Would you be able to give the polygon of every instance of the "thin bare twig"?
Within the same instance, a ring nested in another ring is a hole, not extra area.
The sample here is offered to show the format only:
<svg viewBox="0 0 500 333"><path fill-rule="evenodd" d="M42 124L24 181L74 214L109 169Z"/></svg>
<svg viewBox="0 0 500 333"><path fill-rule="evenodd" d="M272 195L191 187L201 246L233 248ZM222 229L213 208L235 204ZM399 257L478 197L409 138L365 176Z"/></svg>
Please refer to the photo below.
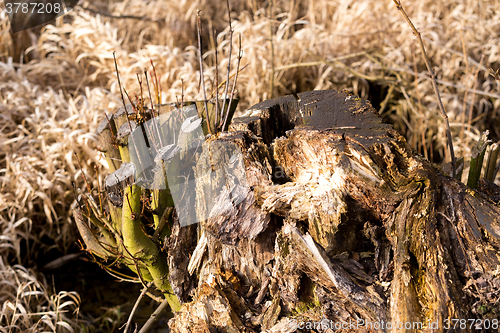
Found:
<svg viewBox="0 0 500 333"><path fill-rule="evenodd" d="M132 319L137 309L140 302L145 295L148 290L152 285L154 283L150 282L146 287L145 285L141 293L137 299L132 309L126 324L124 331L124 333L127 333L129 329Z"/></svg>
<svg viewBox="0 0 500 333"><path fill-rule="evenodd" d="M452 177L455 178L456 172L456 163L450 126L449 125L448 117L443 105L437 85L434 71L433 71L428 57L426 53L422 38L420 33L415 27L405 11L402 5L400 0L392 0L396 5L397 9L401 12L403 16L412 29L414 33L418 40L424 59L427 68L430 74L433 87L438 100L439 108L444 119L446 130L451 159L452 165Z"/></svg>
<svg viewBox="0 0 500 333"><path fill-rule="evenodd" d="M132 129L128 115L126 106L123 94L120 77L119 78L119 73L116 59L115 52L113 52L113 55L116 73L117 75L117 79L119 84L119 88L121 96L124 109L126 118L130 129L130 133L132 133ZM127 96L130 102L130 98L127 93ZM133 140L133 135L132 138Z"/></svg>
<svg viewBox="0 0 500 333"><path fill-rule="evenodd" d="M97 166L94 166L94 168L96 172L97 184L98 190L98 194L99 202L100 212L102 213L104 212L102 203L102 199L100 186L99 171Z"/></svg>
<svg viewBox="0 0 500 333"><path fill-rule="evenodd" d="M145 69L144 73L145 75L146 85L148 92L150 100L151 107L151 111L153 115L154 109L153 99L152 96L148 80L147 76L147 72Z"/></svg>
<svg viewBox="0 0 500 333"><path fill-rule="evenodd" d="M219 93L219 83L218 62L218 49L217 34L216 30L214 30L215 52L215 73L216 79L215 77L216 85L216 93L215 114L215 119L214 123L215 131L216 133L217 131L219 120L219 109L218 105ZM208 109L207 112L208 114Z"/></svg>
<svg viewBox="0 0 500 333"><path fill-rule="evenodd" d="M169 304L167 299L164 299L162 302L150 317L144 325L139 332L140 333L146 333L154 322L156 321L161 313Z"/></svg>
<svg viewBox="0 0 500 333"><path fill-rule="evenodd" d="M162 139L159 128L157 123L159 119L152 119L152 126L155 130L151 130L156 133L158 138L158 144L154 144L153 147L156 152L162 145L163 147ZM144 72L145 75L146 83L149 95L151 107L151 114L154 118L154 109L153 100L149 84L147 77L147 71ZM154 136L151 137L154 139ZM152 79L152 83L154 82Z"/></svg>
<svg viewBox="0 0 500 333"><path fill-rule="evenodd" d="M230 77L231 62L232 50L232 40L233 34L231 18L231 13L230 9L229 0L226 1L227 5L229 21L229 51L228 58L227 75L224 92L222 110L226 110L226 102L228 98L227 94L228 94L229 83ZM230 103L227 107L227 111L225 112L229 112L230 107ZM224 127L219 130L224 131ZM223 123L222 119L221 118L221 123Z"/></svg>
<svg viewBox="0 0 500 333"><path fill-rule="evenodd" d="M203 67L202 50L201 32L202 32L200 13L200 9L197 12L197 22L198 44L199 52L200 74L200 82L203 90L204 98L204 104L206 116L207 127L210 134L213 134L211 130L208 111L208 105L206 95Z"/></svg>
<svg viewBox="0 0 500 333"><path fill-rule="evenodd" d="M241 33L239 36L239 46L237 62L237 67L235 76L235 80L233 81L233 85L230 96L231 95L228 106L228 110L225 115L225 119L224 120L222 129L224 130L226 127L227 122L229 114L229 110L230 110L234 95L237 80L239 71L240 62L242 57L241 40Z"/></svg>
<svg viewBox="0 0 500 333"><path fill-rule="evenodd" d="M150 60L153 70L154 77L155 87L155 91L157 100L157 104L161 104L161 87L159 78L156 72L156 69L152 60L151 58ZM159 108L158 108L156 116L159 117Z"/></svg>

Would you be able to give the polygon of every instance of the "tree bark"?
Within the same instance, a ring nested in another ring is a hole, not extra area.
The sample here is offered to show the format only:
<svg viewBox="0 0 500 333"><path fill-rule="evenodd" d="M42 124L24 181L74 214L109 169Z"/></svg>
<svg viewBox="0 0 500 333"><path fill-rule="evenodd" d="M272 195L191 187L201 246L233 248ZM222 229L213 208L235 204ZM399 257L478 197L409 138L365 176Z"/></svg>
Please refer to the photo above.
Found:
<svg viewBox="0 0 500 333"><path fill-rule="evenodd" d="M185 227L175 226L169 242L170 281L173 289L184 304L169 323L172 332L417 332L499 332L500 266L500 207L490 196L471 190L418 155L390 125L383 124L370 103L346 92L314 91L267 101L250 108L245 117L234 119L229 131L205 141L194 175L201 175L217 162L230 160L228 145L236 145L243 156L245 185L238 187L243 200L228 210L215 205L209 212L206 203L212 186L221 179L197 177L197 216L211 216L197 225Z"/></svg>

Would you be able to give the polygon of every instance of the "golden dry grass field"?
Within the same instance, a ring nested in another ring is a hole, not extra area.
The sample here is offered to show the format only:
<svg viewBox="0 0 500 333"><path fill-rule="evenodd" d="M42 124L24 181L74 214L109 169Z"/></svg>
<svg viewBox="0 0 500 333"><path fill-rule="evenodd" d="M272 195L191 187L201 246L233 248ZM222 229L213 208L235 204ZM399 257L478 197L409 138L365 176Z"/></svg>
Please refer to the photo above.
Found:
<svg viewBox="0 0 500 333"><path fill-rule="evenodd" d="M163 101L176 101L184 87L184 99L200 99L196 30L196 11L200 8L203 26L205 78L214 78L214 40L208 31L217 30L220 75L226 75L228 48L228 17L225 1L202 0L81 1L74 10L39 29L12 34L4 5L0 6L0 332L63 332L112 331L127 318L118 308L101 309L102 316L86 313L89 307L100 309L101 305L70 288L72 284L54 285L54 272L41 269L45 264L65 255L78 253L77 235L70 208L74 198L73 183L80 189L83 185L82 171L95 186L107 173L97 152L95 129L105 114L122 105L112 56L115 51L123 85L129 92L138 93L136 74L151 69L151 59L160 77ZM242 66L247 65L238 78L239 113L255 103L277 96L315 89L344 89L370 100L386 121L391 122L423 156L438 164L449 162L443 122L422 55L415 36L392 0L325 0L281 1L244 0L231 2L233 33L242 37ZM490 72L500 69L500 2L496 0L402 1L409 16L421 34L436 76L443 103L449 116L456 156L468 158L481 133L487 129L493 142L500 140L500 84ZM81 161L82 169L78 165L75 153ZM235 37L233 52L238 49ZM61 266L58 274L68 268ZM236 56L231 67L236 68Z"/></svg>

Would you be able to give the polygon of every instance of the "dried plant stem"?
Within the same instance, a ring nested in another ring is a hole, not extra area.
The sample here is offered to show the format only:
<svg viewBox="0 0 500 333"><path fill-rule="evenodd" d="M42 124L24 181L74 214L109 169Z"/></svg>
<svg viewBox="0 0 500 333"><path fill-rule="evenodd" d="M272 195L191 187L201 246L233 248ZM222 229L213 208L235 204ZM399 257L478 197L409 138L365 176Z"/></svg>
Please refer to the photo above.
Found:
<svg viewBox="0 0 500 333"><path fill-rule="evenodd" d="M153 69L153 76L154 80L152 81L154 85L155 92L157 100L157 104L161 104L161 89L159 81L160 81L156 72L156 69L152 60L150 59L151 64ZM158 108L156 116L158 117L159 115L159 110Z"/></svg>
<svg viewBox="0 0 500 333"><path fill-rule="evenodd" d="M222 129L224 130L226 127L227 122L229 114L229 110L231 107L235 91L236 84L238 76L240 63L242 56L241 36L241 33L239 36L239 46L237 62L237 67L235 76L235 80L233 82L233 86L231 91L230 98L228 106L228 112L226 112L224 120Z"/></svg>
<svg viewBox="0 0 500 333"><path fill-rule="evenodd" d="M206 117L207 127L210 134L213 134L210 125L208 109L208 105L206 95L203 67L202 50L201 34L202 30L201 23L201 19L199 14L201 10L197 10L197 24L198 44L199 52L200 74L200 80L204 96L204 104Z"/></svg>
<svg viewBox="0 0 500 333"><path fill-rule="evenodd" d="M247 68L250 65L248 64L244 65L244 66L240 68L238 72L240 72ZM219 84L219 89L223 87L222 86L226 84L227 81L225 80ZM233 79L231 78L235 77L236 73L234 73L228 78ZM213 86L212 89L212 93L210 99L212 99L214 94L213 91Z"/></svg>
<svg viewBox="0 0 500 333"><path fill-rule="evenodd" d="M146 287L145 285L141 293L137 299L132 309L126 324L126 326L124 330L124 333L127 333L129 329L132 319L137 309L140 302L148 290L152 285L154 283L150 282Z"/></svg>
<svg viewBox="0 0 500 333"><path fill-rule="evenodd" d="M402 5L400 0L392 0L396 5L397 9L401 12L408 24L409 24L418 40L424 59L427 68L430 74L433 87L438 100L438 104L445 123L447 136L451 159L452 165L452 177L455 178L456 172L456 163L450 126L449 125L448 117L443 105L437 85L434 71L433 71L426 53L425 49L421 35L415 27L406 13Z"/></svg>
<svg viewBox="0 0 500 333"><path fill-rule="evenodd" d="M487 138L489 132L485 131L481 136L480 140L477 144L472 150L468 179L467 186L473 189L477 188L481 174L484 157L489 140Z"/></svg>
<svg viewBox="0 0 500 333"><path fill-rule="evenodd" d="M139 332L140 333L147 333L152 324L154 324L158 318L158 317L169 304L167 299L165 299L158 307L153 313L144 325Z"/></svg>
<svg viewBox="0 0 500 333"><path fill-rule="evenodd" d="M218 47L217 36L217 32L215 29L213 33L215 45L215 80L216 90L215 117L214 125L215 129L215 132L217 132L219 120L219 101L218 103L219 95L219 83L218 62Z"/></svg>
<svg viewBox="0 0 500 333"><path fill-rule="evenodd" d="M491 145L491 149L488 155L485 172L485 177L488 181L493 182L494 182L496 175L497 169L496 171L496 166L498 158L500 151L500 147L499 143L495 143Z"/></svg>
<svg viewBox="0 0 500 333"><path fill-rule="evenodd" d="M98 191L99 205L100 211L101 213L105 210L103 210L102 199L100 186L99 171L97 166L94 167L94 168L96 172L96 177L97 181Z"/></svg>
<svg viewBox="0 0 500 333"><path fill-rule="evenodd" d="M137 98L137 96L136 95L136 100L138 99L138 109L140 113L144 112L144 99L143 92L142 81L141 77L139 73L136 73L138 84L139 82L140 94L140 99Z"/></svg>
<svg viewBox="0 0 500 333"><path fill-rule="evenodd" d="M157 119L152 121L152 126L154 129L152 132L156 133L158 141L158 143L154 144L153 147L156 152L159 148L159 147L163 146L162 139L158 125ZM149 82L147 78L147 71L144 72L144 73L149 96L150 100L151 108L151 115L154 116L154 110L153 99L151 93ZM157 139L153 137L152 139ZM154 80L152 80L153 84Z"/></svg>
<svg viewBox="0 0 500 333"><path fill-rule="evenodd" d="M228 57L227 76L225 84L222 109L223 113L226 108L226 103L229 85L230 75L231 66L232 46L232 41L233 33L231 19L231 13L230 9L229 0L226 1L227 5L229 21L229 52ZM223 122L221 118L221 124L225 124L225 118ZM230 107L230 103L227 107L229 112ZM225 127L223 127L219 130L223 131Z"/></svg>
<svg viewBox="0 0 500 333"><path fill-rule="evenodd" d="M131 125L130 120L127 114L127 109L123 95L123 92L121 84L121 80L120 80L118 68L116 59L115 52L113 52L113 55L115 67L117 78L119 84L119 88L123 105L123 106L125 110L125 115L128 125L129 125L130 133L132 133L132 129ZM134 136L130 136L132 137L132 141L135 147L135 141ZM125 92L130 102L133 106L133 104L130 100L130 98L126 92L125 90Z"/></svg>

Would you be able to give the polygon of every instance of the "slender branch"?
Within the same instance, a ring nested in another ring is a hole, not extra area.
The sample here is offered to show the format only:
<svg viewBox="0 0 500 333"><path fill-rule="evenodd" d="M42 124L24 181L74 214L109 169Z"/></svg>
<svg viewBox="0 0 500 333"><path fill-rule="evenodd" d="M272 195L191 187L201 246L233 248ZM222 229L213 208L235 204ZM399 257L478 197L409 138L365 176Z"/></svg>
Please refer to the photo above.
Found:
<svg viewBox="0 0 500 333"><path fill-rule="evenodd" d="M231 13L230 9L229 0L226 1L227 5L229 21L229 52L228 57L227 76L225 84L224 94L223 99L222 111L223 113L226 108L226 102L228 98L227 94L228 94L229 83L230 77L231 64L232 48L232 40L233 34L231 18ZM227 107L228 111L225 113L229 112L230 107L230 103ZM219 130L224 131L224 127ZM225 115L223 115L225 121ZM221 118L221 122L222 124L222 120Z"/></svg>
<svg viewBox="0 0 500 333"><path fill-rule="evenodd" d="M119 88L121 96L124 109L126 118L129 126L130 132L131 133L132 133L132 129L128 115L126 106L123 94L120 77L119 78L119 73L117 63L115 53L117 52L113 52L113 55L116 73L117 75L117 79L119 84ZM130 98L127 93L127 96L130 102ZM133 135L132 138L133 140Z"/></svg>
<svg viewBox="0 0 500 333"><path fill-rule="evenodd" d="M219 89L224 88L222 87L226 84L226 80L225 80L219 84ZM245 69L249 66L249 63L239 69L239 72L243 71ZM211 94L209 99L213 99L214 93L215 90L211 87L212 94ZM236 72L229 76L231 80L236 74Z"/></svg>
<svg viewBox="0 0 500 333"><path fill-rule="evenodd" d="M156 133L158 137L158 142L157 146L155 143L154 148L154 150L157 152L158 149L163 146L162 139L159 128L157 123L160 119L154 119L154 108L153 101L149 84L147 77L147 70L143 73L145 74L146 82L147 87L149 95L151 107L151 114L153 118L152 121L152 126L155 129L151 131L157 132ZM152 80L153 84L154 80Z"/></svg>
<svg viewBox="0 0 500 333"><path fill-rule="evenodd" d="M94 168L96 172L97 183L98 191L99 205L101 214L103 212L104 212L102 203L102 199L100 186L99 171L97 166L94 167Z"/></svg>
<svg viewBox="0 0 500 333"><path fill-rule="evenodd" d="M153 70L155 86L156 91L155 91L157 99L157 104L161 104L161 82L156 72L156 69L152 60L151 58L150 60ZM159 117L159 108L158 108L156 117Z"/></svg>
<svg viewBox="0 0 500 333"><path fill-rule="evenodd" d="M415 27L408 16L403 7L400 0L392 0L396 5L397 9L401 12L403 16L412 29L414 33L418 40L424 59L427 68L430 74L433 87L438 100L439 108L444 119L446 130L451 159L452 165L452 177L455 178L456 174L456 163L450 126L449 125L448 117L443 105L437 85L435 73L432 69L429 59L426 53L425 49L421 35Z"/></svg>
<svg viewBox="0 0 500 333"><path fill-rule="evenodd" d="M139 105L139 109L140 113L143 113L144 111L144 104L145 106L143 91L142 82L143 84L142 78L139 73L136 73L136 74L140 89L140 94Z"/></svg>
<svg viewBox="0 0 500 333"><path fill-rule="evenodd" d="M137 299L132 309L126 324L126 326L124 330L124 333L127 333L129 329L132 319L137 309L140 302L148 290L152 285L154 283L150 282L146 287L145 285L141 293Z"/></svg>
<svg viewBox="0 0 500 333"><path fill-rule="evenodd" d="M147 76L147 71L145 70L144 72L145 76L147 91L148 89L148 94L150 99L151 109L151 111L154 117L153 111L154 113L154 108L152 96L150 88L149 83ZM153 84L153 79L152 82Z"/></svg>
<svg viewBox="0 0 500 333"><path fill-rule="evenodd" d="M219 83L218 62L218 50L217 33L215 29L213 33L214 34L215 50L215 73L216 79L215 77L216 83L216 93L215 114L215 119L214 123L215 131L217 134L217 130L219 121L219 107L218 103L219 95Z"/></svg>
<svg viewBox="0 0 500 333"><path fill-rule="evenodd" d="M242 57L241 42L241 33L239 36L239 46L237 62L237 67L235 76L235 80L233 81L233 85L230 96L231 95L228 106L228 111L226 112L223 124L222 131L226 128L227 121L229 116L229 112L232 104L233 99L236 86L237 79L238 77L240 62Z"/></svg>
<svg viewBox="0 0 500 333"><path fill-rule="evenodd" d="M210 125L208 110L208 105L206 95L203 67L202 52L202 46L201 35L202 29L201 25L200 10L198 10L197 15L197 26L199 55L200 71L200 79L203 91L204 97L204 102L206 117L207 127L210 134L213 134Z"/></svg>
<svg viewBox="0 0 500 333"><path fill-rule="evenodd" d="M140 333L144 333L148 332L149 328L155 323L159 316L163 311L169 304L168 299L164 299L162 302L150 317L144 325L139 332Z"/></svg>

